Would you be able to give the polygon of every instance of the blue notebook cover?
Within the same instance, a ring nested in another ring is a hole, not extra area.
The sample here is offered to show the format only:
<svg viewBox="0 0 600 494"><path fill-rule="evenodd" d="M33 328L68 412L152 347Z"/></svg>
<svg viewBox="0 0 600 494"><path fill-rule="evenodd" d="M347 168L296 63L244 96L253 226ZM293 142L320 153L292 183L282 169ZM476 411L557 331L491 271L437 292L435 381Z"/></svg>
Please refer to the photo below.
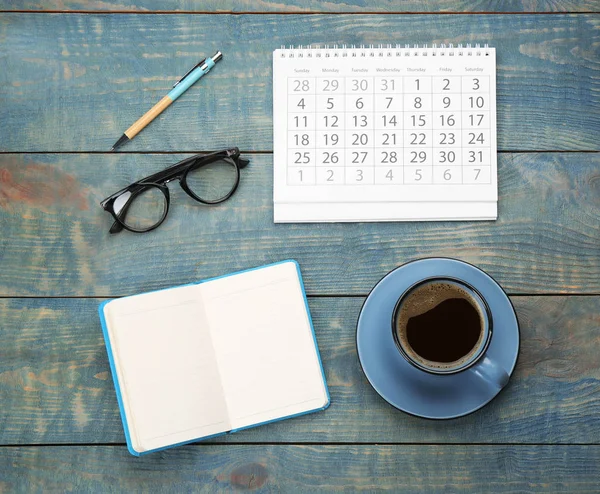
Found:
<svg viewBox="0 0 600 494"><path fill-rule="evenodd" d="M324 372L306 296L299 265L296 260L286 260L280 262L241 271L188 284L147 293L156 293L165 292L174 288L196 285L255 271L287 263L293 263L296 269L304 303L318 362L326 396L326 402L324 406L280 417L273 420L264 421L218 433L192 439L143 452L136 451L133 445L125 410L122 387L119 382L114 353L111 343L105 312L106 305L116 299L107 300L99 305L99 314L110 366L125 434L128 450L133 456L138 456L175 447L180 445L192 443L230 433L270 423L324 410L330 405L330 396L328 391Z"/></svg>

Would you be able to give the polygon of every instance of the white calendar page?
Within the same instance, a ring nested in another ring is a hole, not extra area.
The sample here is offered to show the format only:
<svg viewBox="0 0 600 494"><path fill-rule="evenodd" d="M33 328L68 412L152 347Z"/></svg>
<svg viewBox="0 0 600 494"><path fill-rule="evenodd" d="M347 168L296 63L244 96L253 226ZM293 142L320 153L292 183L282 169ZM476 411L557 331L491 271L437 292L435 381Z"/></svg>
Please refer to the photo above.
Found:
<svg viewBox="0 0 600 494"><path fill-rule="evenodd" d="M445 220L497 219L496 97L495 49L486 47L442 48L278 49L273 54L274 182L274 222Z"/></svg>

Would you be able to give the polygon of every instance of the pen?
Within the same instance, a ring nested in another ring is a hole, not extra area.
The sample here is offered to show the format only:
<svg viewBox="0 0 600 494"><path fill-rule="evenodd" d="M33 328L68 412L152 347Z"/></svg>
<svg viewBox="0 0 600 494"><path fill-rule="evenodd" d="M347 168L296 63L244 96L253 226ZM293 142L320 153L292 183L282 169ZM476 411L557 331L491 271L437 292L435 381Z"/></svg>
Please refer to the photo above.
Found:
<svg viewBox="0 0 600 494"><path fill-rule="evenodd" d="M211 57L202 60L191 69L178 81L173 85L173 89L165 96L145 114L126 130L124 133L112 147L111 152L130 140L136 135L152 121L174 101L203 76L209 72L222 57L222 53L218 50L217 53Z"/></svg>

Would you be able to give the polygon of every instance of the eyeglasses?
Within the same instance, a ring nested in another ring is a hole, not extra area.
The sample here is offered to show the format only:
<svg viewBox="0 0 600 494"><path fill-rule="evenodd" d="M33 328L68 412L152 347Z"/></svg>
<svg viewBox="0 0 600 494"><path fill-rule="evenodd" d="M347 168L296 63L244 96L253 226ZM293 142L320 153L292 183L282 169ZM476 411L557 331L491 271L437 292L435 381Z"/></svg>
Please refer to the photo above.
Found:
<svg viewBox="0 0 600 494"><path fill-rule="evenodd" d="M169 209L170 201L169 188L165 185L174 180L178 180L182 189L193 199L203 204L212 205L222 203L233 195L239 185L241 169L248 165L249 161L241 158L238 147L212 153L189 157L159 172L134 183L101 201L101 207L112 215L115 221L109 230L111 234L120 232L124 229L137 233L148 232L157 228L165 219Z"/></svg>

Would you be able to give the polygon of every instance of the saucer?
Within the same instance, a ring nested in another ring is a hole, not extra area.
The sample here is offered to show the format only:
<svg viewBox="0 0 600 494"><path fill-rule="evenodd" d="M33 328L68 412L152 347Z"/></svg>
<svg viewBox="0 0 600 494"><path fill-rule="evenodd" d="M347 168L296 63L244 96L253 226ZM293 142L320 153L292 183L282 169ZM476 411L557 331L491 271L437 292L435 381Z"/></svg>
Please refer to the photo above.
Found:
<svg viewBox="0 0 600 494"><path fill-rule="evenodd" d="M488 304L493 324L492 336L485 355L504 369L509 376L513 373L518 357L520 338L518 322L514 309L507 295L494 279L479 269L465 262L446 258L428 258L407 263L390 272L374 287L364 303L357 323L357 347L359 359L365 375L378 394L393 406L406 413L420 417L432 419L446 419L457 418L476 411L491 401L502 390L467 370L449 375L436 375L419 370L402 357L397 348L392 333L392 318L396 302L403 293L416 283L429 278L452 278L463 281L475 288Z"/></svg>

